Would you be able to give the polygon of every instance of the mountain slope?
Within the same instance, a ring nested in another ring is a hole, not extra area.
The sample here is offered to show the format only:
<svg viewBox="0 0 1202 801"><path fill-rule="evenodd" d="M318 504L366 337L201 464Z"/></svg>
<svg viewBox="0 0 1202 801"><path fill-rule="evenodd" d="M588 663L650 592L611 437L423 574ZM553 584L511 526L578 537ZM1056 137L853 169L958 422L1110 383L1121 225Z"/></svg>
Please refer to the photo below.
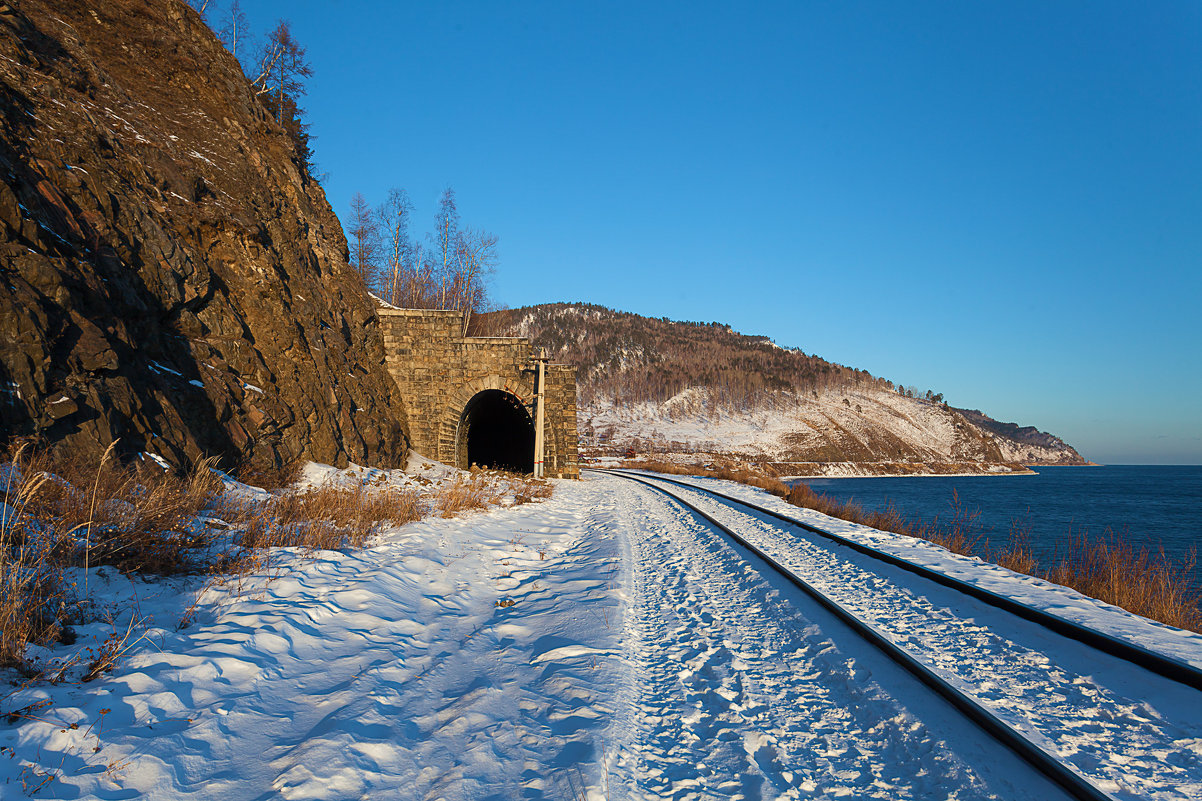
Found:
<svg viewBox="0 0 1202 801"><path fill-rule="evenodd" d="M301 457L327 462L397 463L405 451L406 436L395 387L382 366L382 343L368 296L348 266L345 237L320 187L309 177L283 130L263 110L236 62L194 11L178 0L111 0L104 3L25 1L0 5L0 80L5 98L0 133L0 441L27 434L65 449L94 451L119 438L125 455L149 452L178 464L212 453L228 465L274 466Z"/></svg>
<svg viewBox="0 0 1202 801"><path fill-rule="evenodd" d="M953 409L934 396L924 397L866 373L772 343L766 338L739 334L718 323L684 323L645 317L585 304L549 304L510 311L512 330L547 348L552 357L579 369L579 429L592 443L606 450L723 453L777 463L782 470L830 474L892 472L992 472L1014 469L1012 463L1083 464L1083 458L1062 440L1034 429L996 422L982 413Z"/></svg>

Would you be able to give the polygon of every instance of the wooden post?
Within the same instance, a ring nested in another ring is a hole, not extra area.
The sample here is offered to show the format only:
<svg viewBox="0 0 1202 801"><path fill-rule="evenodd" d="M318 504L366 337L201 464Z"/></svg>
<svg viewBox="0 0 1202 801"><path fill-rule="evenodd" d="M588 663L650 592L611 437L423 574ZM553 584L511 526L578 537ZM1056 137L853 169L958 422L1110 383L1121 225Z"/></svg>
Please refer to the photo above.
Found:
<svg viewBox="0 0 1202 801"><path fill-rule="evenodd" d="M537 363L537 384L535 397L536 405L534 464L534 478L542 478L544 474L544 442L545 366L547 359L545 348L540 348L539 353L535 358Z"/></svg>

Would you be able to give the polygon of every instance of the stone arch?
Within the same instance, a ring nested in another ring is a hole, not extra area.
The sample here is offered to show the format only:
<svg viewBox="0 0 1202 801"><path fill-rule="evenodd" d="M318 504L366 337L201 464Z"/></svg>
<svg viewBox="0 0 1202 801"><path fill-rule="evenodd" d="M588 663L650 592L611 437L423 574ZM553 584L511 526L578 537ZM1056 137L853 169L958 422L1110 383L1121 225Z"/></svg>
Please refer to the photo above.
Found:
<svg viewBox="0 0 1202 801"><path fill-rule="evenodd" d="M479 396L498 398L484 393L498 393L512 399L508 404L523 407L529 420L534 387L533 380L524 377L517 379L511 378L507 379L494 374L470 381L456 388L449 398L440 424L439 441L439 450L445 460L457 467L466 468L470 466L467 444L468 429L474 421L468 418L474 400L478 404L484 401ZM529 429L533 437L533 423ZM531 453L534 444L531 438Z"/></svg>
<svg viewBox="0 0 1202 801"><path fill-rule="evenodd" d="M485 389L469 400L462 414L456 446L456 463L460 466L474 466L530 473L534 471L534 422L525 406L515 395L500 389Z"/></svg>

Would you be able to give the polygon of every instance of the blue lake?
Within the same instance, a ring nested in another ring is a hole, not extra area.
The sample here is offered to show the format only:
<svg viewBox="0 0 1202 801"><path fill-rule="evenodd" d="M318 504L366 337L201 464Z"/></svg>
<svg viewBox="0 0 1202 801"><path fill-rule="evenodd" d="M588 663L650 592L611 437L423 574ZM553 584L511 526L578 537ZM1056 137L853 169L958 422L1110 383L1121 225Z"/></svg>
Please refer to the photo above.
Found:
<svg viewBox="0 0 1202 801"><path fill-rule="evenodd" d="M1202 466L1112 466L1100 467L1040 467L1038 475L1024 476L803 479L816 491L842 500L853 499L868 509L884 508L889 502L908 517L949 522L953 516L952 503L955 492L964 511L979 512L976 524L982 537L991 545L1004 545L1014 528L1027 530L1036 555L1044 559L1074 535L1105 536L1109 531L1154 551L1162 547L1169 559L1185 565L1193 552L1202 551ZM1196 585L1202 586L1202 572L1195 564L1192 574Z"/></svg>

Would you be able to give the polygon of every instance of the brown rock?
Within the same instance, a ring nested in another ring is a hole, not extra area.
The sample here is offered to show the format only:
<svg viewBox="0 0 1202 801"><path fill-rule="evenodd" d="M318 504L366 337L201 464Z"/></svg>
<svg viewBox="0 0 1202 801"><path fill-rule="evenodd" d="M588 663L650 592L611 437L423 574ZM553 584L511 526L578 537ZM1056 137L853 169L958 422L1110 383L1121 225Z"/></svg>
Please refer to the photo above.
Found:
<svg viewBox="0 0 1202 801"><path fill-rule="evenodd" d="M149 449L179 464L211 453L228 465L272 467L297 456L333 463L398 464L409 442L396 386L383 368L383 345L368 295L347 263L347 243L320 186L298 166L289 140L255 99L239 66L192 10L176 0L114 0L101 4L70 0L24 0L0 14L0 81L4 97L0 129L0 440L29 434L74 450L98 452L118 437L127 455Z"/></svg>

